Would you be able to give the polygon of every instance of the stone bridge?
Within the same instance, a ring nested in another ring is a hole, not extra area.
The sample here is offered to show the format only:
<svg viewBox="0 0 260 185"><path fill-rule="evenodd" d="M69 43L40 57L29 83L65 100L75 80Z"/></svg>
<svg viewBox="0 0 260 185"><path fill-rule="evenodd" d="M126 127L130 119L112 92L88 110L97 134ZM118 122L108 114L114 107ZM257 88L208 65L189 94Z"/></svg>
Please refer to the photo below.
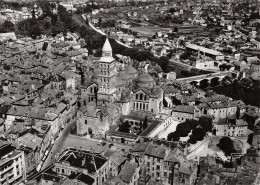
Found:
<svg viewBox="0 0 260 185"><path fill-rule="evenodd" d="M225 71L223 72L219 72L208 74L195 76L183 78L176 79L177 82L188 83L195 83L199 84L200 82L204 80L205 81L209 82L210 84L211 80L215 79L219 81L223 80L226 77L237 77L237 74L234 72L229 71Z"/></svg>

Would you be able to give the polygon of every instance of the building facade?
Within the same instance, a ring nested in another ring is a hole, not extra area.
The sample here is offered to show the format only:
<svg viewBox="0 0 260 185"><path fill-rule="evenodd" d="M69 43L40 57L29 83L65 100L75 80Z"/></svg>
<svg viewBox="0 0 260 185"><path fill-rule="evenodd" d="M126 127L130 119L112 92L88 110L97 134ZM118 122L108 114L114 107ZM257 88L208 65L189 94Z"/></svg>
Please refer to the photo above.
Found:
<svg viewBox="0 0 260 185"><path fill-rule="evenodd" d="M19 184L26 179L26 174L25 161L24 152L16 150L16 148L10 144L2 144L0 147L0 184L3 185L10 185L10 184L14 185Z"/></svg>

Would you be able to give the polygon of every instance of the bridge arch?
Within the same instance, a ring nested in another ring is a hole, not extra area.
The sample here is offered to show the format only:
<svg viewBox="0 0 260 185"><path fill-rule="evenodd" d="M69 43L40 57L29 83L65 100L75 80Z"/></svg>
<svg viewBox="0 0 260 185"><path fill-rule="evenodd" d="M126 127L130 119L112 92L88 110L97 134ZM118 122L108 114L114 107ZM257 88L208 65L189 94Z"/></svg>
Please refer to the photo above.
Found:
<svg viewBox="0 0 260 185"><path fill-rule="evenodd" d="M199 84L199 82L197 81L192 81L189 83L193 86L197 87Z"/></svg>
<svg viewBox="0 0 260 185"><path fill-rule="evenodd" d="M226 77L224 76L230 76L232 78L236 78L236 73L229 71L225 71L223 72L219 72L207 74L199 75L198 76L194 76L183 78L176 79L177 83L179 81L185 83L195 84L196 82L200 83L201 81L204 82L201 80L209 79L207 80L211 81L211 79L216 77L220 79L219 81L222 81L220 80Z"/></svg>
<svg viewBox="0 0 260 185"><path fill-rule="evenodd" d="M219 77L215 77L211 79L210 82L211 86L217 86L221 83L218 81L221 81L221 78Z"/></svg>
<svg viewBox="0 0 260 185"><path fill-rule="evenodd" d="M206 79L202 79L199 84L199 85L201 88L205 88L208 87L210 82L209 79L205 78Z"/></svg>

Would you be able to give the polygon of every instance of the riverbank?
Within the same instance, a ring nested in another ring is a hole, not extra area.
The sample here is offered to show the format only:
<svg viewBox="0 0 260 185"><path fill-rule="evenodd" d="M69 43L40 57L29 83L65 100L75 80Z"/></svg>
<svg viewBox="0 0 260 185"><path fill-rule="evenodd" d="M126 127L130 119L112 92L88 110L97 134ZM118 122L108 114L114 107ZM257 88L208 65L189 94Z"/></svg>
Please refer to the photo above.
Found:
<svg viewBox="0 0 260 185"><path fill-rule="evenodd" d="M226 96L230 97L236 100L242 100L245 104L260 107L260 82L258 81L256 81L253 86L252 88L243 90L242 88L237 87L233 84L223 86L211 87L209 89L214 91L218 94L222 94Z"/></svg>

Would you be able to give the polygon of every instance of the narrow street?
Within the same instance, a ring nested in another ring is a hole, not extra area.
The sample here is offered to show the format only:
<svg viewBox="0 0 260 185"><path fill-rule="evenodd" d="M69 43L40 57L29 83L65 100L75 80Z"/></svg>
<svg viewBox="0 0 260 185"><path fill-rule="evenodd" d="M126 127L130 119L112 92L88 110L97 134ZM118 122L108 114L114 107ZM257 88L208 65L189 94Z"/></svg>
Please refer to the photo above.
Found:
<svg viewBox="0 0 260 185"><path fill-rule="evenodd" d="M42 170L46 168L52 164L55 160L55 156L60 150L65 140L65 138L67 138L70 133L71 129L76 123L76 121L74 121L72 122L63 129L59 135L59 136L55 141L53 146L50 152L41 169Z"/></svg>

